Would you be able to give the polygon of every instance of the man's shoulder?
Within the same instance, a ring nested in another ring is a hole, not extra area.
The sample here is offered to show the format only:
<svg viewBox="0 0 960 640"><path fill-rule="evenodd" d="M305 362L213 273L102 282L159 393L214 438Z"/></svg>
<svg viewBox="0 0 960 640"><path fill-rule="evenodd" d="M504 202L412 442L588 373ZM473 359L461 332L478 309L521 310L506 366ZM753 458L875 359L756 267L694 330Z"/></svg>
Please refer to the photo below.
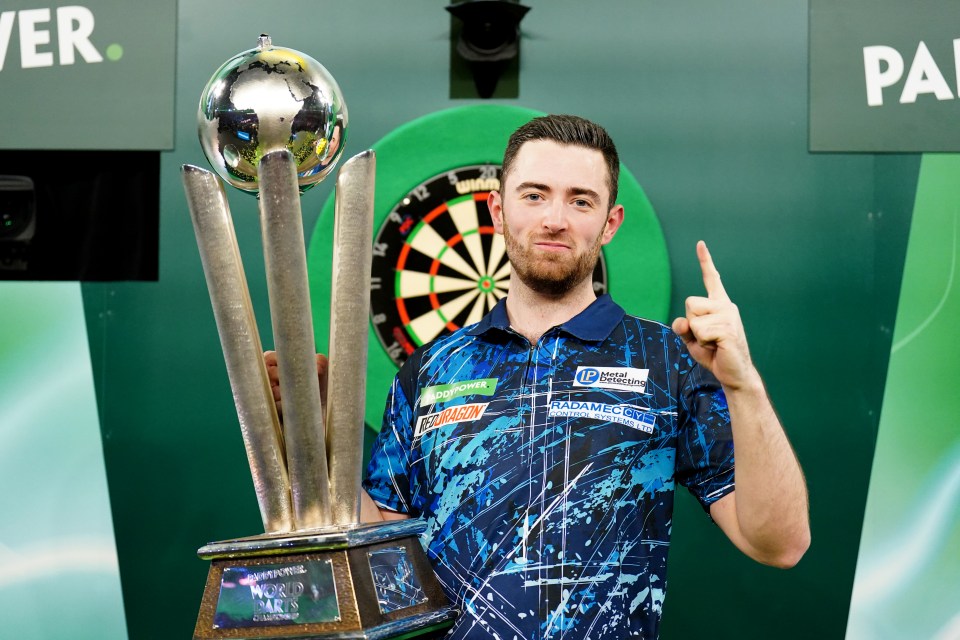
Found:
<svg viewBox="0 0 960 640"><path fill-rule="evenodd" d="M620 329L629 335L633 335L640 334L648 336L659 335L672 341L679 341L679 337L675 334L670 326L661 322L625 312L622 318Z"/></svg>
<svg viewBox="0 0 960 640"><path fill-rule="evenodd" d="M670 326L658 321L653 320L626 312L623 318L625 322L631 322L648 329L665 330L669 331L671 330Z"/></svg>
<svg viewBox="0 0 960 640"><path fill-rule="evenodd" d="M453 348L461 348L471 343L483 340L483 335L473 335L470 330L476 325L469 325L439 336L417 347L408 357L401 368L401 374L416 378L416 372L420 370L422 362L431 358L435 355L448 351Z"/></svg>
<svg viewBox="0 0 960 640"><path fill-rule="evenodd" d="M458 346L483 339L483 334L475 335L470 331L477 325L468 325L437 337L423 344L414 351L414 354L429 354L436 353L454 346Z"/></svg>

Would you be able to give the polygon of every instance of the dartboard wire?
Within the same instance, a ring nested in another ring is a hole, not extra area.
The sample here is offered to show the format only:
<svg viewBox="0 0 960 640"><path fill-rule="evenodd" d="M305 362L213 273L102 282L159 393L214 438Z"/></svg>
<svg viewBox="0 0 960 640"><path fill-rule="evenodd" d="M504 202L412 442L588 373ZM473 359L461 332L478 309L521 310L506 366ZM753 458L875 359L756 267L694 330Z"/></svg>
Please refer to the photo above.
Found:
<svg viewBox="0 0 960 640"><path fill-rule="evenodd" d="M476 229L468 231L466 235L458 234L447 241L448 247L452 250L458 244L465 241L466 238L474 238L478 239L482 235L494 235L494 227L484 226ZM484 283L489 280L493 280L488 274L484 273L482 277L471 283L471 286L477 287L484 291ZM430 272L431 277L437 277L441 261L437 257L431 265ZM431 304L437 309L440 305L436 296L431 295ZM483 268L482 255L481 257L481 263L473 265L479 269ZM436 288L431 284L431 292L436 292ZM488 286L494 286L496 281L491 281ZM450 326L457 327L452 322ZM462 282L466 283L467 279Z"/></svg>
<svg viewBox="0 0 960 640"><path fill-rule="evenodd" d="M423 231L427 229L439 238L438 234L431 228L429 223L446 210L446 203L442 203L429 212L410 232L400 249L395 269L394 288L394 299L401 322L404 326L409 326L411 321L404 302L405 297L402 286L406 263L411 250L416 250L429 258L436 259L436 256L422 251L413 244L412 240ZM441 237L439 252L446 252L446 246ZM462 271L458 269L453 269L464 275Z"/></svg>
<svg viewBox="0 0 960 640"><path fill-rule="evenodd" d="M440 306L411 320L405 327L410 336L419 346L437 337L445 329L456 330L456 326L451 320L465 308L469 305L473 298L478 296L482 293L475 288Z"/></svg>
<svg viewBox="0 0 960 640"><path fill-rule="evenodd" d="M493 272L500 264L504 256L506 247L502 234L494 234L488 258L489 260L486 268L484 272L491 275L496 279L503 276L499 276Z"/></svg>
<svg viewBox="0 0 960 640"><path fill-rule="evenodd" d="M474 324L480 321L487 311L487 307L489 306L489 299L488 301L489 294L486 296L478 296L466 321L466 325Z"/></svg>
<svg viewBox="0 0 960 640"><path fill-rule="evenodd" d="M448 243L432 226L428 225L419 230L418 237L412 240L411 245L417 250L429 257L440 261L447 266L468 278L479 280L482 276L456 251L451 251Z"/></svg>
<svg viewBox="0 0 960 640"><path fill-rule="evenodd" d="M449 325L456 327L452 321L459 314L477 297L482 297L482 293L479 289L475 289L464 294L444 304L441 308L437 310L440 315L447 323L449 329Z"/></svg>
<svg viewBox="0 0 960 640"><path fill-rule="evenodd" d="M439 255L433 259L428 273L415 276L414 280L422 281L427 278L427 292L418 287L415 294L406 288L405 283L410 281L411 275L418 272L406 271L398 272L398 285L396 293L397 307L406 331L418 346L436 337L445 329L453 331L460 327L450 320L466 307L472 298L480 294L478 279L456 278L438 276L440 266L447 263L442 260L442 250ZM410 318L403 300L417 295L427 295L433 310L414 318ZM449 291L439 291L437 285L439 277L450 286L450 290L468 290L466 293L445 304L440 303L437 293L444 293ZM404 252L398 264L405 264L408 253ZM458 279L461 284L454 287ZM444 251L450 248L449 244Z"/></svg>
<svg viewBox="0 0 960 640"><path fill-rule="evenodd" d="M505 245L502 238L492 226L480 226L476 202L487 200L487 193L474 193L450 200L436 207L421 219L408 236L398 258L395 282L395 297L401 321L412 339L419 345L434 338L445 329L453 331L459 328L452 320L472 301L474 305L467 318L488 312L504 296L509 285L509 261L504 261ZM409 316L403 299L427 295L433 310L415 318ZM428 274L404 269L411 248L433 260ZM456 236L444 240L431 224L446 211L458 232ZM437 293L450 293L461 290L468 292L442 305ZM465 277L461 278L438 275L441 263ZM485 257L481 240L482 235L491 235L491 254ZM466 250L469 262L453 247L462 242Z"/></svg>
<svg viewBox="0 0 960 640"><path fill-rule="evenodd" d="M459 198L454 199L448 202L449 215L463 240L474 267L482 275L489 275L484 269L485 261L479 235L474 236L479 230L480 225L476 202L476 194L467 194Z"/></svg>
<svg viewBox="0 0 960 640"><path fill-rule="evenodd" d="M444 262L435 258L431 258L432 269L425 274L421 271L406 269L406 265L412 246L404 244L401 249L395 270L394 283L394 298L399 300L420 295L426 295L433 290L442 291L446 290L431 282L423 288L412 291L405 286L412 276L423 275L431 280L436 278L436 282L448 282L445 286L455 290L459 288L465 289L475 286L476 279L469 277L458 278L454 277L437 275L439 267ZM454 282L463 282L463 286L455 286Z"/></svg>
<svg viewBox="0 0 960 640"><path fill-rule="evenodd" d="M397 293L407 299L432 293L445 293L457 291L462 291L477 287L477 282L464 278L458 278L409 270L398 271L399 279Z"/></svg>
<svg viewBox="0 0 960 640"><path fill-rule="evenodd" d="M456 251L450 252L448 243L430 224L435 218L446 210L446 204L441 204L433 210L416 225L403 244L412 248L432 259L440 259L445 265L467 277L479 280L481 275L459 255ZM398 259L397 269L401 269L403 266ZM406 258L406 253L402 253L402 258Z"/></svg>
<svg viewBox="0 0 960 640"><path fill-rule="evenodd" d="M447 241L448 248L452 249L458 244L462 243L467 247L469 243L476 244L480 249L481 253L478 260L471 252L471 259L474 263L472 266L482 275L473 282L474 285L479 285L484 280L492 277L490 273L485 270L485 261L482 254L482 243L480 239L482 235L494 235L494 228L486 225L463 233L459 233ZM431 270L432 274L438 265L439 256L434 261Z"/></svg>

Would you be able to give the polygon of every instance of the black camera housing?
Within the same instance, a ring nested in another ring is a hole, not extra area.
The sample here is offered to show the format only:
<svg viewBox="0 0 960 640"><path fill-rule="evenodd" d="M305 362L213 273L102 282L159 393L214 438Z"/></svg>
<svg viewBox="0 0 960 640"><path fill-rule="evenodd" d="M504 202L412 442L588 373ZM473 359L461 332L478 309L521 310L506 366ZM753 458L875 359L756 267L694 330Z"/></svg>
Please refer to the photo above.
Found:
<svg viewBox="0 0 960 640"><path fill-rule="evenodd" d="M33 181L29 176L15 175L0 175L0 272L26 272L29 266L30 246L36 232L36 195Z"/></svg>
<svg viewBox="0 0 960 640"><path fill-rule="evenodd" d="M0 242L23 242L31 240L34 236L36 227L36 197L33 180L28 176L6 175L0 175Z"/></svg>
<svg viewBox="0 0 960 640"><path fill-rule="evenodd" d="M512 77L514 88L505 93L501 90L501 98L517 97L516 78L519 68L520 38L520 22L529 9L515 0L468 0L445 7L455 21L452 27L452 76L457 75L458 67L463 67L472 78L478 97L486 99L492 98L498 91L498 85L503 77ZM465 95L455 95L453 91L451 97L470 97Z"/></svg>

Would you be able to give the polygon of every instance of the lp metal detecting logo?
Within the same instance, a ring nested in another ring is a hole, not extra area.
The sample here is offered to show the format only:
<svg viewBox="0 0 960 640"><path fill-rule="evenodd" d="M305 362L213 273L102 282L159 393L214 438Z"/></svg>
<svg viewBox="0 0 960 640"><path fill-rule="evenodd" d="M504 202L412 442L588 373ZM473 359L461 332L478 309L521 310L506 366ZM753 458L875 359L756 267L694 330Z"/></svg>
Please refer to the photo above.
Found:
<svg viewBox="0 0 960 640"><path fill-rule="evenodd" d="M574 387L588 387L629 391L644 393L648 376L649 370L623 367L581 367L577 368L574 380Z"/></svg>
<svg viewBox="0 0 960 640"><path fill-rule="evenodd" d="M576 374L575 378L577 386L592 386L599 378L600 374L598 370L594 368L579 367Z"/></svg>

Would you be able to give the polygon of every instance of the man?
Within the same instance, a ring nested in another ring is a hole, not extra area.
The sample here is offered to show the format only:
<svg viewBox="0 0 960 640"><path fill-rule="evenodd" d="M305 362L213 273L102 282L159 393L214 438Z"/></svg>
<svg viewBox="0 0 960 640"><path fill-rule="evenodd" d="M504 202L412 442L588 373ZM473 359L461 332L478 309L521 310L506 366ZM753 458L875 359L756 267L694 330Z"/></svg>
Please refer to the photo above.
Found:
<svg viewBox="0 0 960 640"><path fill-rule="evenodd" d="M509 295L482 321L425 345L410 356L394 380L364 485L375 506L364 496L366 512L386 518L421 516L428 523L423 539L445 592L461 611L449 638L656 638L663 604L675 482L685 485L737 547L760 562L780 567L794 566L809 545L807 494L802 472L751 360L738 312L727 296L705 244L696 245L707 296L687 298L686 311L671 327L629 316L607 296L595 298L591 276L602 246L612 240L624 219L624 208L616 203L619 162L613 142L600 126L572 116L545 116L523 126L511 137L504 158L500 192L490 193L488 203L496 231L503 234L513 269Z"/></svg>

